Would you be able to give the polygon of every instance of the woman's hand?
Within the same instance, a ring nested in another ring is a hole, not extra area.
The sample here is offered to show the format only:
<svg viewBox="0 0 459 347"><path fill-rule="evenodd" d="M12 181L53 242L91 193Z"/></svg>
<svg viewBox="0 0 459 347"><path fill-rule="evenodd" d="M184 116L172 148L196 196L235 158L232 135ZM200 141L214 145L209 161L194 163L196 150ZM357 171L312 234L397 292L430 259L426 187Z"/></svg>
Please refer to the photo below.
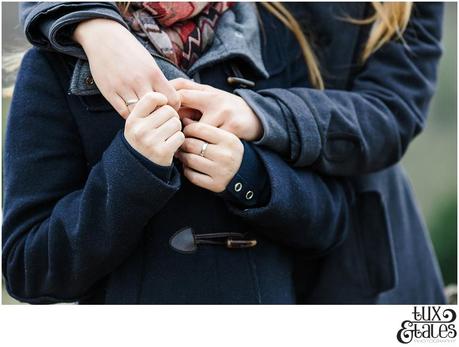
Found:
<svg viewBox="0 0 459 347"><path fill-rule="evenodd" d="M201 122L193 122L185 127L183 131L186 137L181 149L175 156L184 164L184 175L190 182L202 188L218 193L224 191L229 183L238 171L242 161L244 149L242 142L233 134L229 132ZM208 144L203 154L203 145Z"/></svg>
<svg viewBox="0 0 459 347"><path fill-rule="evenodd" d="M73 37L83 48L88 58L93 79L102 94L114 108L124 119L128 117L130 109L126 105L126 101L140 99L148 92L155 91L162 93L168 98L168 104L178 110L181 103L177 93L158 67L153 57L127 29L115 21L107 19L92 19L80 23L75 30Z"/></svg>
<svg viewBox="0 0 459 347"><path fill-rule="evenodd" d="M171 106L167 105L167 98L163 95L155 92L151 92L144 95L136 105L126 121L124 135L128 143L137 151L145 157L158 165L169 166L172 164L173 157L178 148L183 144L185 137L181 130L182 126L178 114Z"/></svg>
<svg viewBox="0 0 459 347"><path fill-rule="evenodd" d="M184 109L179 112L185 125L189 124L193 119L229 131L241 139L248 141L254 141L260 139L263 134L263 129L259 119L252 110L242 98L234 94L229 93L207 85L199 84L190 80L179 78L170 81L171 85L178 91ZM194 110L200 111L197 113L192 111Z"/></svg>

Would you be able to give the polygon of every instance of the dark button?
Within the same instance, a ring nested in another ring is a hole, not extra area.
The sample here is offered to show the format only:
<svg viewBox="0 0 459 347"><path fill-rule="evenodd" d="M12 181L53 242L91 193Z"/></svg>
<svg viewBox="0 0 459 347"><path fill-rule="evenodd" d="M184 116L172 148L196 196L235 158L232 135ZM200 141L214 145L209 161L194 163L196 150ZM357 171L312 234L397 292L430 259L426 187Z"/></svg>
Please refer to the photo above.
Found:
<svg viewBox="0 0 459 347"><path fill-rule="evenodd" d="M94 78L93 80L92 76L87 76L85 79L85 81L86 85L91 86L94 84Z"/></svg>
<svg viewBox="0 0 459 347"><path fill-rule="evenodd" d="M363 147L360 140L358 136L352 134L340 133L331 133L327 135L327 137L324 146L323 154L325 158L329 161L338 163L339 162L343 162L350 159L349 158L358 156L363 151Z"/></svg>

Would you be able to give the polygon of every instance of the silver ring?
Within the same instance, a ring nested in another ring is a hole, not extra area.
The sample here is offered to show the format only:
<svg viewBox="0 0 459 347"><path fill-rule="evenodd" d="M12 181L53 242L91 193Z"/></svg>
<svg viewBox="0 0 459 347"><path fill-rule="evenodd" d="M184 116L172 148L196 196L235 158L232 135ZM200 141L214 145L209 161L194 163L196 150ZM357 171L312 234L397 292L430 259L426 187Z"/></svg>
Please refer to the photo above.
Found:
<svg viewBox="0 0 459 347"><path fill-rule="evenodd" d="M203 157L204 157L206 149L207 149L208 143L206 142L204 142L201 149L200 156Z"/></svg>
<svg viewBox="0 0 459 347"><path fill-rule="evenodd" d="M138 99L129 99L131 100L126 100L125 103L126 106L129 106L135 104L140 100Z"/></svg>

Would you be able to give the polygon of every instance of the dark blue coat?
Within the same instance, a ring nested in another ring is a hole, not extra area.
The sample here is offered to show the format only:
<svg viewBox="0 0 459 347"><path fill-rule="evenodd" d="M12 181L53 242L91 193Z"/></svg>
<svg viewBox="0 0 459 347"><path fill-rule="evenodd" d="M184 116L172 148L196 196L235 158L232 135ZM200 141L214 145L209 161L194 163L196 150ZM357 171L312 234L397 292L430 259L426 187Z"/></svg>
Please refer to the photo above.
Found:
<svg viewBox="0 0 459 347"><path fill-rule="evenodd" d="M296 250L325 251L341 241L347 232L352 196L349 187L338 179L324 178L308 169L294 169L272 151L256 148L269 178L270 199L265 205L251 208L239 208L217 195L193 185L184 179L176 163L170 180L165 181L152 174L127 146L122 137L123 121L100 95L87 95L90 85L75 66L75 59L33 49L26 54L18 78L9 116L5 152L5 205L3 261L7 288L17 298L31 302L73 301L115 303L292 303L296 301L293 282L293 255ZM257 242L256 247L244 249L229 249L219 245L200 245L195 253L185 254L171 248L170 239L177 231L192 227L196 234L232 232L250 233ZM203 67L200 71L201 80L228 90L222 62L221 66ZM287 80L278 75L271 78L273 84L289 86ZM251 7L250 23L256 23L257 18ZM241 20L247 23L244 11L240 11ZM291 54L292 62L301 55ZM228 16L219 23L225 24Z"/></svg>
<svg viewBox="0 0 459 347"><path fill-rule="evenodd" d="M318 32L341 38L331 42L324 39L324 67L332 72L326 83L337 89L352 89L362 75L364 91L323 93L304 88L307 75L297 46L291 34L278 22L261 10L268 41L261 47L265 70L256 65L256 57L243 56L260 93L238 91L261 116L274 108L272 99L276 98L277 116L295 129L287 134L294 145L280 153L298 165L314 164L310 169L294 169L269 149L269 141L255 147L268 175L271 198L266 207L239 209L210 193L190 185L176 172L169 185L160 181L140 164L116 134L123 125L105 101L84 84L84 65L56 55L33 50L26 56L18 81L9 120L5 157L5 210L3 268L9 292L20 299L32 302L77 300L113 303L130 302L227 302L236 303L337 302L426 303L443 302L442 286L434 256L407 180L399 166L393 166L373 174L358 176L366 172L382 169L399 160L406 146L419 129L410 124L422 124L427 108L412 93L430 97L440 50L438 45L442 9L436 5L419 5L421 15L411 21L424 35L414 43L414 50L428 54L424 60L407 56L400 44L392 44L362 70L355 70L356 53L365 39L365 30L337 20L317 25ZM192 256L178 253L167 244L171 235L186 225L204 231L251 231L260 243L252 249L236 250L205 246ZM198 70L201 81L226 90L230 89L225 81L227 61L241 58L241 54L228 55L224 61L201 66ZM343 6L311 4L298 7L313 19L323 18ZM353 174L348 180L318 175L313 170L327 174ZM394 71L398 67L412 78L425 84L411 83ZM358 17L364 16L364 5L348 7ZM161 64L169 78L181 73ZM385 153L380 149L381 143L399 149ZM388 95L395 87L406 100ZM265 124L278 128L279 123L265 117ZM319 108L321 119L313 112L304 113L306 101L309 111ZM364 82L376 80L383 75L387 84ZM387 136L378 135L382 125L388 129ZM369 116L375 114L375 128ZM393 122L401 115L403 122ZM314 153L304 152L311 147Z"/></svg>

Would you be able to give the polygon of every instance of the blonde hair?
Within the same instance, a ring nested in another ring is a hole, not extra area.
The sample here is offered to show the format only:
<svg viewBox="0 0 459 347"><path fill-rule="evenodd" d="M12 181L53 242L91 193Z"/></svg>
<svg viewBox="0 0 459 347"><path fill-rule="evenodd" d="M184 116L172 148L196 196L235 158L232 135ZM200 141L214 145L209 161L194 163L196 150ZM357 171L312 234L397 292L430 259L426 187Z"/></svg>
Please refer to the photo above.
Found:
<svg viewBox="0 0 459 347"><path fill-rule="evenodd" d="M361 62L365 62L369 56L390 40L396 37L403 41L402 35L407 26L410 16L412 8L412 3L408 2L371 2L375 13L367 18L359 20L360 19L347 18L347 20L353 23L362 25L369 24L373 25L368 39L364 47L361 57ZM288 28L293 32L301 47L305 61L309 71L310 84L315 88L320 89L325 88L317 59L311 46L304 34L298 22L282 3L269 2L265 2L261 4Z"/></svg>
<svg viewBox="0 0 459 347"><path fill-rule="evenodd" d="M361 57L361 62L364 62L374 52L387 42L396 37L403 40L402 35L407 26L410 16L412 8L412 3L408 2L371 2L375 13L368 18L362 19L345 18L350 22L362 25L373 25L368 39L364 47ZM274 2L263 2L262 5L285 25L289 29L293 32L301 47L303 54L309 73L310 82L313 87L319 89L324 89L325 87L318 61L312 48L305 36L298 22L285 6L280 3ZM3 57L3 69L7 72L11 72L18 68L23 53L19 53ZM3 96L11 95L12 91L12 87L7 88L3 88ZM130 2L123 2L122 4L127 11Z"/></svg>

